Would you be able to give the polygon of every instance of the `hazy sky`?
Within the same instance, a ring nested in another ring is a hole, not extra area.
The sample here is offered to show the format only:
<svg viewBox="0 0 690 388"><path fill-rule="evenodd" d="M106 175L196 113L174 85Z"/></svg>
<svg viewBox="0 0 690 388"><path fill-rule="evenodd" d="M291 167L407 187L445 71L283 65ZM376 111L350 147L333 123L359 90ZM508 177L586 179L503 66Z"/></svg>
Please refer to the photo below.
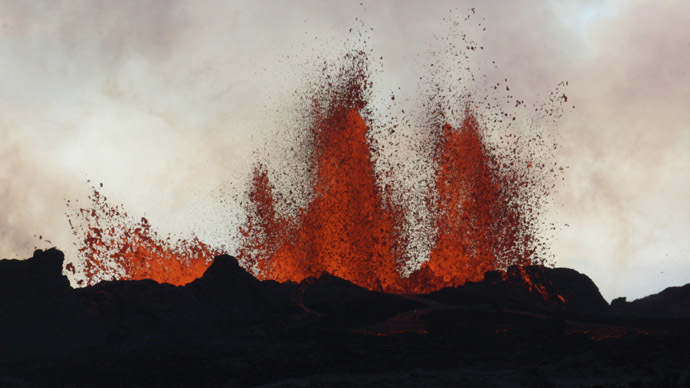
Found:
<svg viewBox="0 0 690 388"><path fill-rule="evenodd" d="M220 193L238 189L249 173L255 151L272 137L297 107L293 94L318 59L341 53L357 17L369 31L370 47L384 58L375 93L414 95L426 56L443 44L437 37L450 34L443 17L458 21L486 48L474 57L478 64L493 60L499 68L482 68L490 78L509 78L513 95L536 102L559 82L567 80L569 101L575 105L550 132L561 146L556 157L569 169L546 217L560 226L552 245L557 265L574 268L592 277L608 300L617 296L639 297L690 281L690 114L690 3L676 0L547 1L527 0L505 1L346 1L22 1L0 0L0 257L29 257L34 247L56 246L74 255L73 241L65 215L65 200L84 198L89 192L88 179L105 184L103 192L115 203L123 203L132 216L146 215L162 232L193 233L213 242L223 241L236 224L232 205L219 205ZM461 21L471 7L477 8L470 25ZM33 236L42 234L49 244Z"/></svg>

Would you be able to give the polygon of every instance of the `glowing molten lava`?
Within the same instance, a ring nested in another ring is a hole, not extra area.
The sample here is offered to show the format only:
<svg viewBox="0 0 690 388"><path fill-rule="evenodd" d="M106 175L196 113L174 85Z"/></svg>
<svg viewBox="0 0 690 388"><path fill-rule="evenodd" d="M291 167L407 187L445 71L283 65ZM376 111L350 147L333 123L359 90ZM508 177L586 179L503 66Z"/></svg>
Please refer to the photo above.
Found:
<svg viewBox="0 0 690 388"><path fill-rule="evenodd" d="M398 284L400 280L391 246L395 242L393 220L383 205L381 193L378 187L367 139L368 128L358 109L350 106L333 105L313 126L313 152L316 174L313 201L293 220L281 219L274 210L272 191L265 171L261 167L255 170L250 199L254 204L254 211L242 233L247 240L241 255L260 278L282 281L297 281L326 272L370 289L393 291L403 291Z"/></svg>
<svg viewBox="0 0 690 388"><path fill-rule="evenodd" d="M86 227L78 228L83 224L74 224L70 218L73 234L79 238L79 249L82 259L78 264L84 278L77 281L77 285L94 284L102 280L130 280L153 279L161 283L170 283L176 285L184 285L203 275L213 257L222 253L213 249L197 239L173 241L161 238L152 229L147 219L142 217L140 221L134 223L120 206L111 206L95 187L90 197L91 209L80 208L76 214ZM68 266L73 272L75 266Z"/></svg>
<svg viewBox="0 0 690 388"><path fill-rule="evenodd" d="M460 285L468 281L480 281L487 271L506 268L513 264L523 265L532 264L532 235L524 211L524 205L519 202L522 191L514 174L506 174L484 143L480 126L471 110L467 109L461 129L454 129L448 124L444 125L438 136L434 157L438 167L435 178L438 200L433 212L434 226L437 233L428 262L424 263L419 272L412 275L413 283L411 287L418 292L429 292L443 287Z"/></svg>
<svg viewBox="0 0 690 388"><path fill-rule="evenodd" d="M454 130L449 124L431 135L434 146L435 187L438 197L431 209L436 233L426 237L433 240L429 260L409 277L401 277L403 240L397 231L404 222L405 204L392 205L379 187L369 141L369 129L366 118L367 76L361 62L356 61L333 83L323 104L316 99L310 131L312 146L307 151L314 177L304 177L313 183L313 199L292 218L280 216L275 210L273 190L266 171L261 165L255 169L249 198L248 221L242 229L243 243L239 258L258 278L300 282L305 278L327 272L369 289L399 293L420 293L482 279L485 271L532 263L532 231L523 212L525 208L519 200L524 191L518 174L501 167L484 142L481 128L472 111L467 109L462 127Z"/></svg>
<svg viewBox="0 0 690 388"><path fill-rule="evenodd" d="M295 178L310 183L311 193L304 206L292 215L284 215L277 210L276 189L269 180L269 172L261 164L255 168L245 206L247 220L240 228L239 263L259 278L298 282L326 272L368 289L397 293L422 293L481 279L486 271L535 263L535 244L529 182L513 160L507 160L487 144L484 129L471 109L466 109L461 127L454 128L447 124L429 132L427 140L432 146L434 172L426 205L432 219L426 245L431 247L428 258L415 267L405 262L411 255L403 232L409 205L394 201L389 191L381 188L372 151L368 102L371 84L368 78L366 54L359 52L346 56L339 75L328 79L328 87L317 93L311 108L307 147L302 150L309 165L309 175ZM222 253L197 240L172 242L160 238L152 231L146 219L132 223L121 208L110 207L95 189L92 209L80 209L78 215L87 228L72 228L76 236L80 232L81 271L89 284L105 279L150 279L176 284L184 284L202 275L213 256ZM403 268L419 268L403 275Z"/></svg>

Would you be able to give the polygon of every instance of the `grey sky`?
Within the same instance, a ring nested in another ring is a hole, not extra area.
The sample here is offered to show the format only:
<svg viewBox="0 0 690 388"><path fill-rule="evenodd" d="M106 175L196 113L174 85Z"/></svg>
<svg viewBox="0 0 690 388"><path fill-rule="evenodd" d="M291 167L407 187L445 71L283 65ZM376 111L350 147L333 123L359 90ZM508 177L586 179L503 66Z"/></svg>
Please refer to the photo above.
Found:
<svg viewBox="0 0 690 388"><path fill-rule="evenodd" d="M145 215L163 232L196 233L205 240L224 241L234 226L232 209L218 205L219 187L229 191L244 181L256 151L297 107L293 94L317 57L340 53L356 17L365 22L376 57L383 56L383 72L377 77L376 93L387 96L391 90L411 97L416 91L425 56L442 44L433 36L447 34L442 18L462 17L473 6L487 31L465 26L486 48L476 58L478 65L494 59L500 68L482 67L490 78L508 78L515 96L536 101L558 82L569 80L568 98L576 107L552 130L561 147L557 158L569 167L548 218L561 226L552 247L558 265L572 267L591 276L608 299L621 295L638 297L690 281L690 174L686 171L690 165L690 74L690 3L677 1L437 1L324 2L200 1L104 1L0 2L0 257L27 257L35 246L55 245L73 254L72 240L64 213L66 199L84 198L89 191L86 179L105 183L105 192L114 203L123 203L132 216ZM39 242L33 235L43 235L53 243Z"/></svg>

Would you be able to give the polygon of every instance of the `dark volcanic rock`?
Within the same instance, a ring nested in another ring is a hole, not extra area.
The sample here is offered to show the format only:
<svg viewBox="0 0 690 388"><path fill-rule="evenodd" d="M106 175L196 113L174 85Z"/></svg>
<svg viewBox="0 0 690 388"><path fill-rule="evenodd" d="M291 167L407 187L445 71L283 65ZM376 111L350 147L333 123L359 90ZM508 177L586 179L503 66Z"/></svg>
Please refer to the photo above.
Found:
<svg viewBox="0 0 690 388"><path fill-rule="evenodd" d="M568 313L582 315L599 315L606 314L609 309L609 305L600 293L598 288L592 280L587 276L569 268L551 268L540 266L531 266L526 268L534 282L543 284L545 292L551 296L546 299L557 303L561 301L559 308Z"/></svg>
<svg viewBox="0 0 690 388"><path fill-rule="evenodd" d="M105 281L89 287L75 290L77 295L87 309L90 315L107 332L109 341L119 341L126 338L137 339L142 336L157 335L179 327L188 325L190 321L201 315L198 303L180 288L169 284L159 284L152 280L141 280L139 281Z"/></svg>
<svg viewBox="0 0 690 388"><path fill-rule="evenodd" d="M24 358L37 358L73 352L100 343L101 339L100 332L89 318L66 278L62 273L64 254L56 249L42 250L35 251L33 257L26 260L0 260L0 348L0 360L14 360Z"/></svg>
<svg viewBox="0 0 690 388"><path fill-rule="evenodd" d="M399 296L372 291L355 285L347 280L325 273L318 278L308 278L301 282L297 291L302 297L304 306L311 310L325 315L335 322L342 325L365 324L385 320L399 313L421 307L419 303Z"/></svg>
<svg viewBox="0 0 690 388"><path fill-rule="evenodd" d="M609 305L601 295L595 284L585 275L571 269L563 268L550 268L542 266L530 266L522 267L512 266L506 272L494 271L486 272L484 280L473 283L469 283L453 288L446 288L430 294L431 298L445 303L459 305L483 305L500 308L519 309L533 311L582 315L604 315L608 313Z"/></svg>
<svg viewBox="0 0 690 388"><path fill-rule="evenodd" d="M511 267L507 272L488 272L482 281L425 295L389 295L367 290L328 274L296 284L259 281L243 270L231 256L218 256L201 279L180 287L148 280L103 282L83 289L72 290L62 272L62 252L38 251L27 261L0 261L0 387L134 387L329 386L684 386L690 382L688 346L690 334L688 320L640 319L634 316L684 317L690 286L674 288L632 303L617 301L612 308L619 316L610 315L609 308L590 279L574 270L539 267Z"/></svg>
<svg viewBox="0 0 690 388"><path fill-rule="evenodd" d="M625 298L617 298L612 303L612 310L618 315L652 318L675 319L690 319L690 283L680 287L670 287L657 294L651 295L628 303Z"/></svg>
<svg viewBox="0 0 690 388"><path fill-rule="evenodd" d="M263 282L258 280L242 268L234 257L227 255L222 255L217 257L201 278L195 280L184 287L192 292L200 302L211 304L222 310L233 310L237 315L248 316L254 312L269 309L279 309L290 304L288 291L281 292L279 288L274 287L274 282Z"/></svg>
<svg viewBox="0 0 690 388"><path fill-rule="evenodd" d="M259 281L240 266L234 257L227 255L217 256L202 277L185 286L185 289L192 293L202 305L212 305L217 312L229 319L254 320L264 320L276 315L289 315L301 311L291 300L289 287L285 287L274 281Z"/></svg>
<svg viewBox="0 0 690 388"><path fill-rule="evenodd" d="M53 248L44 251L40 250L35 251L33 257L26 260L0 260L0 302L10 302L17 299L47 297L59 298L70 293L71 288L68 279L62 275L64 255L60 250Z"/></svg>
<svg viewBox="0 0 690 388"><path fill-rule="evenodd" d="M95 317L108 331L112 339L143 336L147 337L169 335L180 332L212 330L234 322L242 322L247 323L270 319L276 315L289 314L299 309L289 301L289 292L278 290L270 284L258 280L241 268L234 257L226 255L216 257L202 277L184 286L176 286L169 284L160 284L152 280L102 282L76 291L91 315Z"/></svg>

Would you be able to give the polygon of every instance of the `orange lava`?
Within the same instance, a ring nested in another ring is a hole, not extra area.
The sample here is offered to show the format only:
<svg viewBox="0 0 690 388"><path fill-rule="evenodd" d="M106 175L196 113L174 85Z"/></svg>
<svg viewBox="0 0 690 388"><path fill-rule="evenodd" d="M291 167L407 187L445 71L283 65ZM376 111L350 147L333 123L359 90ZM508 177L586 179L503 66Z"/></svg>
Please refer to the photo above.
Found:
<svg viewBox="0 0 690 388"><path fill-rule="evenodd" d="M283 219L274 211L272 190L265 171L260 166L255 170L250 194L251 210L248 221L241 231L246 244L240 251L240 258L245 267L252 268L259 279L273 279L281 282L298 281L327 272L369 289L402 292L399 275L393 254L394 226L392 217L383 205L382 196L379 189L367 137L369 129L361 113L360 84L352 84L342 93L336 93L324 111L318 104L314 108L316 118L311 128L312 144L310 159L314 161L314 199L293 219ZM350 97L343 104L343 97Z"/></svg>
<svg viewBox="0 0 690 388"><path fill-rule="evenodd" d="M530 187L519 169L532 164L518 165L488 146L485 138L486 128L482 126L473 110L467 108L461 127L454 128L447 124L429 133L427 139L434 151L432 155L435 172L429 190L432 231L426 237L431 248L428 259L412 274L401 275L409 256L403 231L410 205L395 202L388 191L381 188L371 144L371 121L368 100L371 87L365 53L357 52L346 56L339 75L327 79L327 87L317 92L311 107L311 121L307 126L309 146L303 149L311 176L294 177L311 183L312 194L298 212L288 216L277 212L275 189L269 180L269 172L260 164L255 169L245 205L248 220L241 226L238 256L242 266L259 278L298 282L326 272L368 289L394 293L423 293L482 279L486 271L535 263L535 240L531 216ZM158 237L145 218L133 223L121 208L108 205L98 191L94 189L91 209L78 209L79 226L70 224L79 241L80 260L78 272L84 275L87 284L113 279L149 279L181 285L201 276L214 256L222 253L197 239L172 241Z"/></svg>
<svg viewBox="0 0 690 388"><path fill-rule="evenodd" d="M599 324L572 322L566 322L569 326L563 331L567 334L572 335L584 335L595 341L613 340L617 340L627 336L648 336L658 334L658 332L649 331L637 328Z"/></svg>
<svg viewBox="0 0 690 388"><path fill-rule="evenodd" d="M435 185L438 195L438 201L434 210L434 226L438 234L428 260L419 271L411 276L413 282L410 286L417 292L429 292L445 287L462 285L467 281L480 281L487 271L506 268L511 265L526 265L532 263L531 234L520 205L517 201L521 190L514 180L508 180L484 142L481 127L472 111L468 107L461 128L455 130L448 124L444 125L436 142L435 162L438 166L436 174Z"/></svg>
<svg viewBox="0 0 690 388"><path fill-rule="evenodd" d="M77 285L91 285L103 280L130 280L153 279L160 283L170 283L176 285L184 285L201 276L215 256L222 253L201 242L195 237L190 240L179 240L175 242L161 238L152 229L147 219L142 217L139 221L133 222L121 206L111 206L95 187L90 197L91 207L87 209L81 207L76 214L82 224L74 224L70 218L73 234L78 237L81 260L77 263L85 278L77 281ZM71 271L76 272L74 265L70 265Z"/></svg>
<svg viewBox="0 0 690 388"><path fill-rule="evenodd" d="M241 229L244 245L240 252L240 261L259 278L298 282L308 277L327 272L369 289L397 293L423 293L482 279L486 271L533 263L532 231L524 212L527 208L520 201L525 190L515 171L503 167L485 144L482 128L471 110L467 109L462 127L456 130L449 125L430 135L435 148L434 161L437 168L434 188L439 196L432 209L435 233L427 237L434 240L429 260L408 277L401 276L403 242L397 231L404 222L405 204L392 204L379 187L373 161L366 115L367 81L366 66L361 66L363 54L359 53L353 67L344 71L339 82L328 83L333 89L327 91L325 101L315 100L310 134L312 147L305 151L313 166L313 199L292 218L284 218L275 211L273 189L262 166L255 169L249 199L247 224Z"/></svg>
<svg viewBox="0 0 690 388"><path fill-rule="evenodd" d="M506 271L501 273L501 277L505 281L510 278L519 279L522 284L522 287L533 294L538 294L547 304L556 305L565 305L567 302L566 298L560 294L560 290L549 280L541 276L542 271L527 271L525 267L517 266L512 266Z"/></svg>

